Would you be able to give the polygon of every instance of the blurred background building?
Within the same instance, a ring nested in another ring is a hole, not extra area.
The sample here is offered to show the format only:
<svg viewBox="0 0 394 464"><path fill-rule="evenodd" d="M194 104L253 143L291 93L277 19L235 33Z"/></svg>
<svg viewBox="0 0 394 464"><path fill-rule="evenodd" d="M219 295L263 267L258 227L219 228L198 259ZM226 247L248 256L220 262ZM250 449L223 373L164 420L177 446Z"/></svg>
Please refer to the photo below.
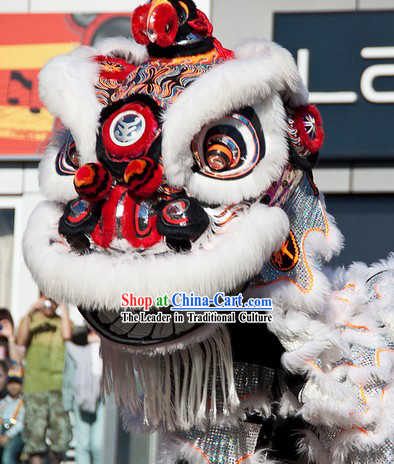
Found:
<svg viewBox="0 0 394 464"><path fill-rule="evenodd" d="M346 240L346 249L334 264L349 264L355 259L371 263L394 250L392 235L394 228L394 143L393 139L394 103L394 0L196 0L197 6L208 14L215 28L215 34L228 49L248 38L272 38L291 51L311 92L311 102L317 104L325 121L326 141L315 177L317 184L326 196L329 211L335 216ZM0 306L8 306L17 322L37 295L37 290L23 261L21 242L26 223L33 208L41 199L37 179L38 163L55 122L39 101L37 89L37 74L45 62L53 56L68 52L79 44L93 45L103 37L115 35L130 35L129 14L140 2L136 0L113 0L106 2L94 0L0 0ZM152 460L154 445L153 440L126 436L119 427L116 407L108 406L106 462L146 464Z"/></svg>

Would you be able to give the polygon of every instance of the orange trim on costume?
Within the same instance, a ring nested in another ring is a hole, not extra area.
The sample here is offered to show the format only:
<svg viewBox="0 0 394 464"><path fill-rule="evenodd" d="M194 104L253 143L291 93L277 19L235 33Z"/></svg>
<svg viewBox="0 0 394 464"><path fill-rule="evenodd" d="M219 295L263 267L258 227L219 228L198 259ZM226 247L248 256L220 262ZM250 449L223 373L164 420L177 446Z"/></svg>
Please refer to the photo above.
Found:
<svg viewBox="0 0 394 464"><path fill-rule="evenodd" d="M224 217L230 210L236 206L237 205L233 204L227 207L221 212L219 214L215 214L215 217L218 218ZM240 207L235 208L233 212L243 211L244 209L243 207L239 206Z"/></svg>
<svg viewBox="0 0 394 464"><path fill-rule="evenodd" d="M380 358L381 353L385 352L389 352L394 353L394 350L392 349L387 348L385 349L381 349L376 352L376 363L378 367L381 367L381 363Z"/></svg>
<svg viewBox="0 0 394 464"><path fill-rule="evenodd" d="M356 289L356 285L352 283L348 283L348 284L341 289L342 290L351 289L355 290L353 289Z"/></svg>
<svg viewBox="0 0 394 464"><path fill-rule="evenodd" d="M347 366L356 368L360 368L360 366L356 366L356 365L350 362L346 362L342 365L347 365ZM340 367L339 365L338 367Z"/></svg>
<svg viewBox="0 0 394 464"><path fill-rule="evenodd" d="M367 399L364 388L361 384L360 387L361 398L363 402L366 407L366 411L362 414L367 414L369 410L369 405L368 407Z"/></svg>
<svg viewBox="0 0 394 464"><path fill-rule="evenodd" d="M210 463L210 461L207 455L199 448L196 445L192 444L190 445L196 450L205 458L208 463Z"/></svg>
<svg viewBox="0 0 394 464"><path fill-rule="evenodd" d="M375 285L374 288L376 294L378 298L378 299L382 299L382 296L378 290L379 286L377 285Z"/></svg>
<svg viewBox="0 0 394 464"><path fill-rule="evenodd" d="M339 296L337 295L336 294L335 298L347 304L350 304L350 300Z"/></svg>
<svg viewBox="0 0 394 464"><path fill-rule="evenodd" d="M364 326L360 326L349 323L348 323L344 325L348 328L358 329L363 330L368 332L371 330L368 327Z"/></svg>
<svg viewBox="0 0 394 464"><path fill-rule="evenodd" d="M360 391L362 400L365 405L367 405L367 400L364 388L361 384L360 386Z"/></svg>
<svg viewBox="0 0 394 464"><path fill-rule="evenodd" d="M189 10L189 9L185 3L181 1L179 2L183 9L185 10L187 17L188 18L190 13Z"/></svg>
<svg viewBox="0 0 394 464"><path fill-rule="evenodd" d="M224 226L225 225L235 218L236 216L237 218L237 215L235 211L234 213L230 214L232 215L228 217L230 218L228 218L223 222L219 223L220 226Z"/></svg>
<svg viewBox="0 0 394 464"><path fill-rule="evenodd" d="M316 363L311 360L306 361L309 363L315 368L320 371L322 371L322 370Z"/></svg>
<svg viewBox="0 0 394 464"><path fill-rule="evenodd" d="M254 456L251 454L249 454L239 459L236 463L237 464L239 464L247 459L251 458L252 457Z"/></svg>
<svg viewBox="0 0 394 464"><path fill-rule="evenodd" d="M367 430L360 427L356 427L358 430L367 435L370 433L367 431Z"/></svg>
<svg viewBox="0 0 394 464"><path fill-rule="evenodd" d="M334 370L345 365L349 367L360 368L360 366L357 366L350 362L345 362L341 364L334 367L333 370Z"/></svg>

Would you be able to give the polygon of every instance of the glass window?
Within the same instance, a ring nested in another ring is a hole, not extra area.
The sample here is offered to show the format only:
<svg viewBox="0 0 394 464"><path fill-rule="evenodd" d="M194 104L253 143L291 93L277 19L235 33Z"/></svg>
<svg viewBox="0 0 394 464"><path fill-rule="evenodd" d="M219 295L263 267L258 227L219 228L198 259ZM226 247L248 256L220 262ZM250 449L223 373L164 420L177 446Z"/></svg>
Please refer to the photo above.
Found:
<svg viewBox="0 0 394 464"><path fill-rule="evenodd" d="M14 221L15 211L12 209L0 209L0 307L4 307L9 308L11 304L12 276L13 252L14 228Z"/></svg>
<svg viewBox="0 0 394 464"><path fill-rule="evenodd" d="M344 265L349 266L353 261L360 261L371 264L388 257L389 253L394 251L394 241L393 237L394 223L394 195L326 195L327 211L335 217L339 228L345 237L345 247L338 258L333 259L331 266Z"/></svg>

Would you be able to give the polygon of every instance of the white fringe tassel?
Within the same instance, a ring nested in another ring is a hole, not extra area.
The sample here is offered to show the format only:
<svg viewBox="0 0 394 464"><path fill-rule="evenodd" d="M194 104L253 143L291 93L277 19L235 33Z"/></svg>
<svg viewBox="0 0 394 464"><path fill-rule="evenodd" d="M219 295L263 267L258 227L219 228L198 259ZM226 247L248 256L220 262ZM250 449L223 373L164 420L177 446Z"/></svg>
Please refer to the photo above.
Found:
<svg viewBox="0 0 394 464"><path fill-rule="evenodd" d="M107 340L102 339L102 353L104 369L103 376L103 388L105 394L114 393L117 403L129 409L131 413L137 416L142 414L144 425L152 429L162 426L167 430L188 429L194 426L205 427L208 420L215 422L218 413L217 398L223 400L223 414L230 415L240 406L234 383L233 364L229 334L225 327L219 327L208 339L176 351L158 354L135 352L122 345L117 345ZM142 387L143 399L138 395L137 378Z"/></svg>

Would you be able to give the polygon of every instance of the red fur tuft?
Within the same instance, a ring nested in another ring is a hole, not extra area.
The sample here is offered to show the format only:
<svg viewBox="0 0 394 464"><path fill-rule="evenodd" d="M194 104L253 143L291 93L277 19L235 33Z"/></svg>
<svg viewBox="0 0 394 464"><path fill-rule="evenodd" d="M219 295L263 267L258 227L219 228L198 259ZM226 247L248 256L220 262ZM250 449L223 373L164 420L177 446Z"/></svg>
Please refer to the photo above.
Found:
<svg viewBox="0 0 394 464"><path fill-rule="evenodd" d="M150 217L148 221L148 227L141 231L138 224L138 214L140 205L141 204L129 196L127 196L124 203L124 213L121 220L122 228L122 234L133 247L139 249L147 249L160 242L161 236L157 230L157 216Z"/></svg>
<svg viewBox="0 0 394 464"><path fill-rule="evenodd" d="M131 22L132 28L132 33L136 42L142 45L149 45L150 41L146 33L147 31L147 20L150 8L150 4L148 4L137 7L132 15Z"/></svg>
<svg viewBox="0 0 394 464"><path fill-rule="evenodd" d="M307 106L303 106L296 108L293 118L294 118L295 126L299 133L300 139L302 144L312 153L317 153L321 148L323 144L324 138L323 122L320 113L317 108L313 105L309 105ZM304 123L303 118L307 114L311 114L315 120L316 126L316 135L315 139L311 139L307 133L305 127Z"/></svg>
<svg viewBox="0 0 394 464"><path fill-rule="evenodd" d="M218 52L221 58L227 61L235 58L235 55L233 51L225 48L222 45L220 41L215 38L214 39L214 46L215 48Z"/></svg>
<svg viewBox="0 0 394 464"><path fill-rule="evenodd" d="M149 26L157 36L155 42L159 47L167 47L173 45L179 29L178 18L175 8L169 4L160 4L152 10L149 20Z"/></svg>
<svg viewBox="0 0 394 464"><path fill-rule="evenodd" d="M213 27L206 15L201 11L197 9L197 14L198 18L188 22L189 25L194 32L197 33L203 37L212 37L213 29Z"/></svg>
<svg viewBox="0 0 394 464"><path fill-rule="evenodd" d="M122 195L126 190L124 187L118 186L111 191L109 198L104 205L101 214L100 220L92 234L91 237L95 243L103 248L108 248L115 236L116 232L116 209L118 205L119 200Z"/></svg>

